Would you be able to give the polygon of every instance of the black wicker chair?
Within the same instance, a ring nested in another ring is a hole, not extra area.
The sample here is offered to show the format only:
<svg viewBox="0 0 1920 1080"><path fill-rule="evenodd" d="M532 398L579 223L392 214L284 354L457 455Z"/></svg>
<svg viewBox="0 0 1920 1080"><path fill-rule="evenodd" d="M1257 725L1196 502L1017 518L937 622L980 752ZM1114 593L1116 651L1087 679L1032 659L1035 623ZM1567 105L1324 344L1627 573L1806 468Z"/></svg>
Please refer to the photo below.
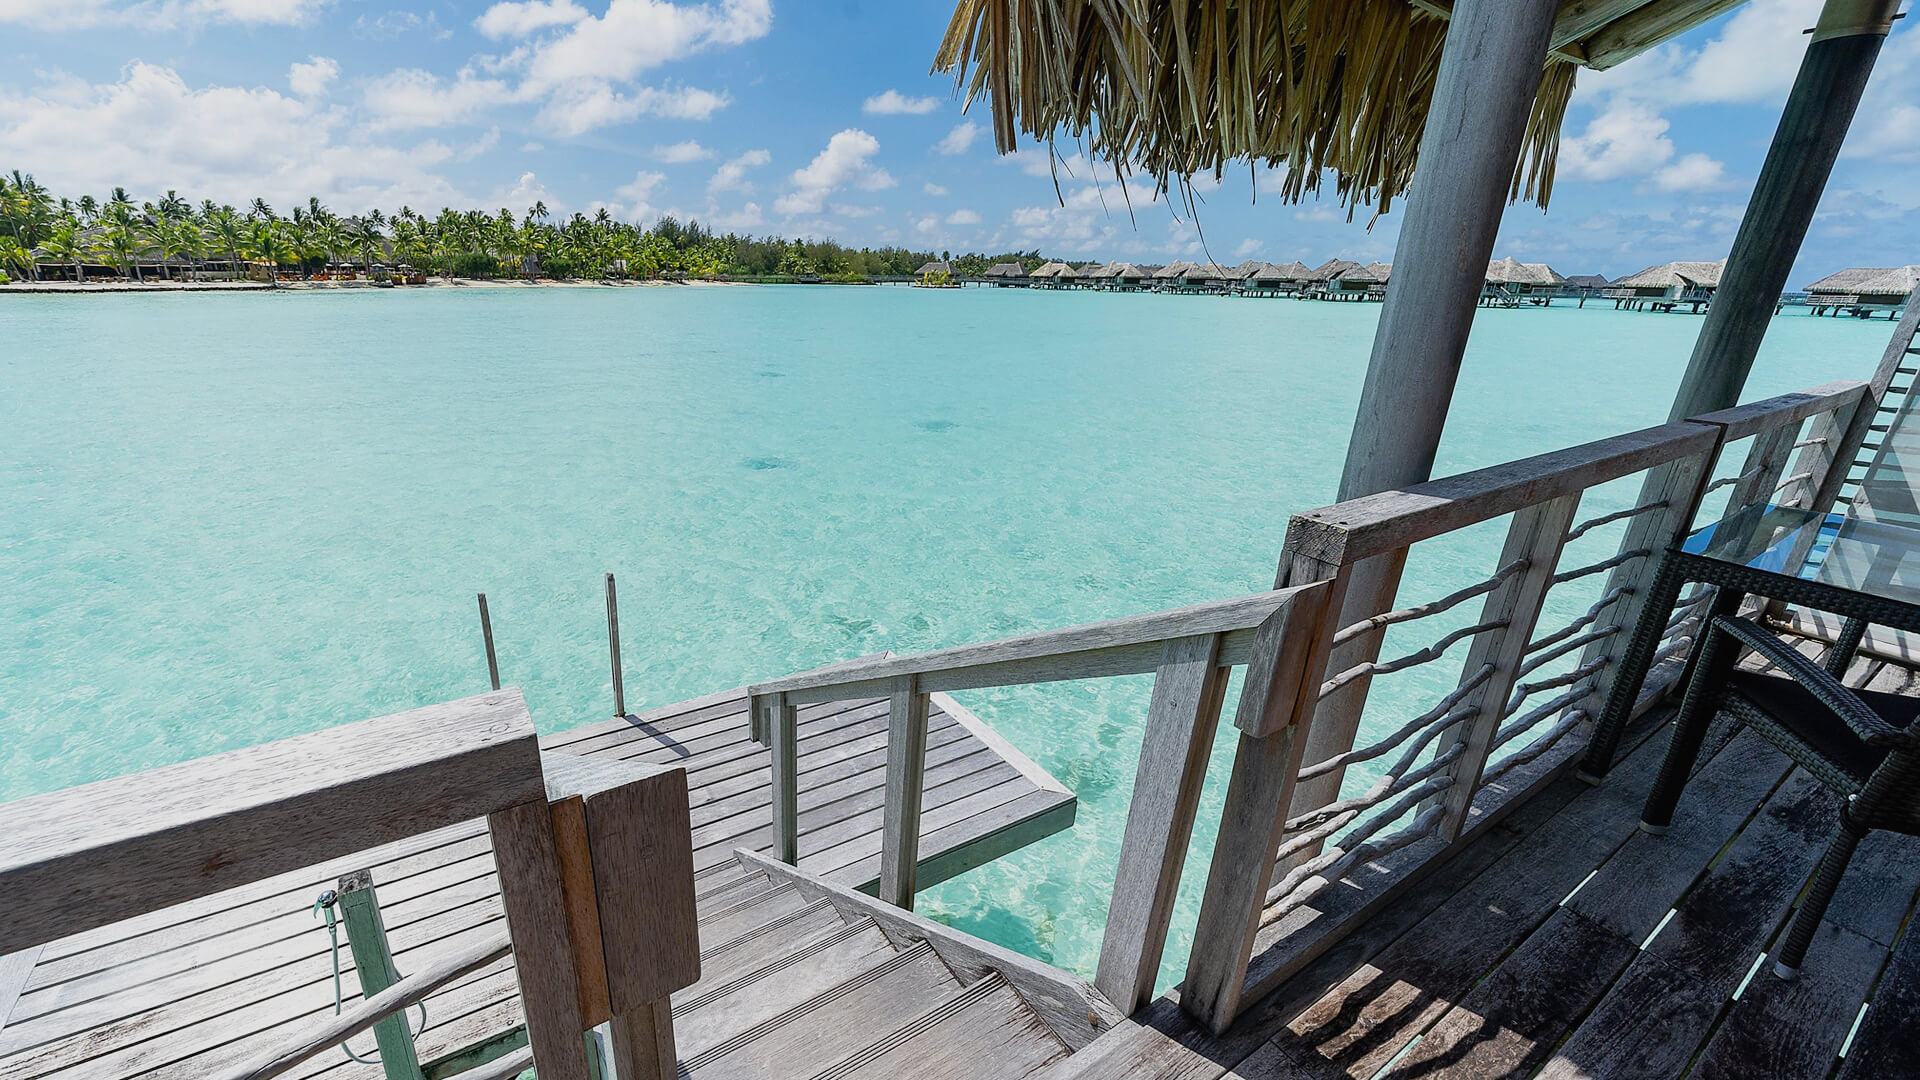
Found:
<svg viewBox="0 0 1920 1080"><path fill-rule="evenodd" d="M1811 774L1847 798L1835 833L1783 944L1774 954L1775 974L1792 980L1860 839L1874 828L1920 836L1920 733L1912 725L1920 710L1920 699L1844 687L1839 678L1859 641L1861 625L1850 623L1828 667L1824 669L1762 627L1745 619L1722 616L1712 619L1677 717L1672 742L1642 816L1641 828L1656 835L1665 833L1714 714L1722 709L1771 742ZM1735 669L1741 645L1751 649L1778 669L1778 674Z"/></svg>

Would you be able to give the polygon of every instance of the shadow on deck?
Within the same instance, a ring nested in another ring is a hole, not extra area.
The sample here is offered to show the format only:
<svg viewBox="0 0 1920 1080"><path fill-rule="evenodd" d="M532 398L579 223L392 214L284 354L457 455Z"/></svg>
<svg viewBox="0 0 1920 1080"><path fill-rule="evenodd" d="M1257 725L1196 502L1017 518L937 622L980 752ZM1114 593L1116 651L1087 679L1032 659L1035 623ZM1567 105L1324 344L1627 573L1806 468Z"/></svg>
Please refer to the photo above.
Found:
<svg viewBox="0 0 1920 1080"><path fill-rule="evenodd" d="M1562 778L1251 1009L1222 1037L1208 1035L1167 997L1065 1064L1056 1076L1351 1080L1449 1077L1638 1078L1920 1077L1912 1033L1920 1028L1920 934L1908 924L1920 886L1920 842L1877 832L1862 844L1795 983L1779 981L1759 961L1784 930L1836 822L1838 798L1754 734L1733 730L1722 718L1666 836L1642 834L1635 824L1668 742L1666 725L1644 733L1601 788ZM1856 668L1851 682L1913 694L1913 673L1873 664Z"/></svg>

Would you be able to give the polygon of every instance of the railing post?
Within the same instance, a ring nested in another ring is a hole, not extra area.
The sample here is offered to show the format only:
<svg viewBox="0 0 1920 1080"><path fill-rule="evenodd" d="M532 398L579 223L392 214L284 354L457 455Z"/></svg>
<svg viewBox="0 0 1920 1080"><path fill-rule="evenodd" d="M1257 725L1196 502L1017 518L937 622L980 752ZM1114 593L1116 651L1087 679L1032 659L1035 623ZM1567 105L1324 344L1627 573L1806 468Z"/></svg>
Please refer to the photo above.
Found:
<svg viewBox="0 0 1920 1080"><path fill-rule="evenodd" d="M611 678L615 704L615 718L621 718L626 716L622 667L615 578L613 573L609 572L605 574L605 588L611 667Z"/></svg>
<svg viewBox="0 0 1920 1080"><path fill-rule="evenodd" d="M1220 1033L1238 1016L1252 948L1275 869L1275 859L1305 746L1304 729L1324 662L1313 663L1313 650L1330 639L1332 630L1326 627L1332 584L1297 592L1288 605L1272 614L1257 632L1235 718L1239 736L1229 787L1194 935L1181 1001L1183 1008Z"/></svg>
<svg viewBox="0 0 1920 1080"><path fill-rule="evenodd" d="M501 689L501 684L487 598L485 593L481 591L478 595L479 615L490 681L492 689L497 690Z"/></svg>
<svg viewBox="0 0 1920 1080"><path fill-rule="evenodd" d="M371 998L401 979L392 957L369 870L359 870L340 878L335 889L363 998ZM404 1010L377 1022L374 1032L381 1069L387 1080L419 1080L422 1072Z"/></svg>
<svg viewBox="0 0 1920 1080"><path fill-rule="evenodd" d="M929 707L929 696L918 691L918 677L910 675L896 680L889 701L889 724L879 886L879 899L911 911L916 889L920 818L922 805Z"/></svg>
<svg viewBox="0 0 1920 1080"><path fill-rule="evenodd" d="M1631 519L1619 551L1649 549L1652 554L1623 563L1609 575L1603 596L1618 589L1621 595L1596 617L1597 626L1618 625L1622 630L1589 646L1582 654L1581 667L1603 659L1585 696L1568 707L1598 718L1591 726L1592 735L1576 774L1595 784L1609 772L1617 746L1631 716L1632 704L1627 702L1618 710L1608 707L1613 687L1627 664L1637 622L1642 616L1664 551L1687 533L1699 508L1709 473L1720 452L1718 442L1704 451L1651 468L1641 494L1642 505L1664 503L1664 507Z"/></svg>
<svg viewBox="0 0 1920 1080"><path fill-rule="evenodd" d="M587 1027L581 1010L579 984L551 818L545 798L489 814L488 824L513 951L513 960L533 1056L543 1080L587 1080L588 1066L582 1033Z"/></svg>
<svg viewBox="0 0 1920 1080"><path fill-rule="evenodd" d="M784 691L750 697L750 713L757 733L769 748L771 760L771 822L775 857L790 865L796 865L798 857L797 758L797 708L789 703Z"/></svg>
<svg viewBox="0 0 1920 1080"><path fill-rule="evenodd" d="M1229 672L1218 665L1219 635L1207 634L1168 641L1158 666L1094 985L1123 1013L1130 1013L1151 999Z"/></svg>
<svg viewBox="0 0 1920 1080"><path fill-rule="evenodd" d="M1360 677L1320 699L1319 680L1329 672L1339 672L1378 660L1386 629L1380 628L1315 654L1322 658L1322 666L1312 671L1303 692L1308 698L1313 720L1307 731L1302 764L1308 767L1353 749L1371 686L1372 676ZM1330 621L1323 631L1329 641L1340 628L1391 610L1404 571L1407 549L1403 547L1340 567L1300 553L1282 553L1282 576L1288 586L1315 580L1336 581L1329 603ZM1296 784L1288 817L1309 813L1338 800L1345 770L1339 768ZM1302 860L1315 853L1311 849L1301 853Z"/></svg>
<svg viewBox="0 0 1920 1080"><path fill-rule="evenodd" d="M1725 523L1747 507L1770 502L1786 466L1798 434L1798 424L1779 427L1754 435L1739 475L1743 478L1733 486L1720 520Z"/></svg>
<svg viewBox="0 0 1920 1080"><path fill-rule="evenodd" d="M1450 844L1464 828L1480 778L1502 721L1504 708L1526 656L1543 603L1551 586L1565 540L1581 500L1581 493L1573 493L1515 512L1498 565L1503 567L1524 559L1527 566L1487 594L1479 623L1506 622L1506 626L1477 635L1463 664L1463 683L1491 664L1492 670L1484 682L1461 702L1473 711L1459 724L1442 733L1435 745L1441 753L1458 741L1466 746L1449 770L1453 784L1435 799L1444 807L1437 835Z"/></svg>

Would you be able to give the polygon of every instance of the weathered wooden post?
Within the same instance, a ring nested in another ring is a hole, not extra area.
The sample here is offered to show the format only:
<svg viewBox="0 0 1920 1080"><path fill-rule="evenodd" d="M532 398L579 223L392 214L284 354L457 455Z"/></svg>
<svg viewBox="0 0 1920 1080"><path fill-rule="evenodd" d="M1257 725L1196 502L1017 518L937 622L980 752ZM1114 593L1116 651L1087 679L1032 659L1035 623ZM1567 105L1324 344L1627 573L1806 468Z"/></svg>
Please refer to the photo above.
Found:
<svg viewBox="0 0 1920 1080"><path fill-rule="evenodd" d="M479 614L490 681L492 689L497 690L501 688L500 678L487 598L485 593L481 591L478 595Z"/></svg>
<svg viewBox="0 0 1920 1080"><path fill-rule="evenodd" d="M1339 490L1340 501L1429 480L1547 54L1558 5L1530 0L1461 0L1453 8L1411 192ZM1393 552L1353 564L1335 627L1352 623L1390 609L1404 565L1404 552ZM1313 764L1351 748L1370 680L1360 678L1322 703L1306 736L1305 762ZM1321 805L1337 792L1343 775L1338 770L1298 788L1295 811ZM1376 659L1382 634L1373 632L1343 647L1332 663L1337 671ZM1281 565L1276 586L1303 582L1295 567Z"/></svg>
<svg viewBox="0 0 1920 1080"><path fill-rule="evenodd" d="M620 644L615 576L609 571L605 576L606 604L611 666L611 676L615 705L615 718L622 718L626 716Z"/></svg>
<svg viewBox="0 0 1920 1080"><path fill-rule="evenodd" d="M1898 10L1900 0L1826 0L1735 240L1725 272L1707 315L1669 417L1674 422L1736 405L1870 75Z"/></svg>

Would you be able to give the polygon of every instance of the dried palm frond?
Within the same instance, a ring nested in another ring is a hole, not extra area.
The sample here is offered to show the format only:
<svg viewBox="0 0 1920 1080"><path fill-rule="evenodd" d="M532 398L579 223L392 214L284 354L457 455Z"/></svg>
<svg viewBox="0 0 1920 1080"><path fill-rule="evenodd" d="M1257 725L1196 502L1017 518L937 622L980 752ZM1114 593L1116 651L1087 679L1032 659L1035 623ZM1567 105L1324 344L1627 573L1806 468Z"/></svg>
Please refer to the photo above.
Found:
<svg viewBox="0 0 1920 1080"><path fill-rule="evenodd" d="M1340 201L1350 209L1373 204L1383 214L1411 180L1447 30L1445 19L1400 0L960 0L934 63L936 71L953 71L969 105L984 95L990 104L996 144L1001 153L1014 150L1019 129L1050 145L1060 134L1086 142L1089 153L1123 174L1138 168L1153 176L1161 192L1202 172L1222 176L1229 162L1243 159L1288 169L1279 194L1291 202L1319 192L1323 175L1331 171ZM1545 206L1550 196L1560 127L1574 83L1574 65L1551 60L1534 101L1512 194Z"/></svg>

